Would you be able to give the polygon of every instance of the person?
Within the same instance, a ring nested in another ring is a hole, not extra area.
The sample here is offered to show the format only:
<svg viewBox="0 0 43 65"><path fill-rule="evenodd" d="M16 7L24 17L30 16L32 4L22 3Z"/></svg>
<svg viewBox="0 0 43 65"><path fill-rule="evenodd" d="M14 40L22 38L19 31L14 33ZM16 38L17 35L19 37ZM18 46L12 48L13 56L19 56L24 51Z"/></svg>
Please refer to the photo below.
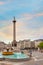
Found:
<svg viewBox="0 0 43 65"><path fill-rule="evenodd" d="M32 50L30 49L29 53L30 51L30 57L32 57Z"/></svg>

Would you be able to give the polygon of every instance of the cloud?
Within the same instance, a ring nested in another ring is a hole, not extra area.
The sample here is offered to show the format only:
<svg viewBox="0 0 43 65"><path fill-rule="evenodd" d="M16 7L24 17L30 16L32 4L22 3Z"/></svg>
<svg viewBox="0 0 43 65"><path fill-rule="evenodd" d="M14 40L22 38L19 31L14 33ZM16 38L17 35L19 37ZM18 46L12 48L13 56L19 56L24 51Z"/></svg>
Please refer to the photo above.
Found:
<svg viewBox="0 0 43 65"><path fill-rule="evenodd" d="M22 19L29 20L33 18L33 15L31 14L26 13L21 15Z"/></svg>
<svg viewBox="0 0 43 65"><path fill-rule="evenodd" d="M2 0L4 1L0 1L0 5L7 4L8 2L12 2L14 0Z"/></svg>
<svg viewBox="0 0 43 65"><path fill-rule="evenodd" d="M42 13L38 13L33 16L37 16L35 17L39 16L43 16L43 11Z"/></svg>
<svg viewBox="0 0 43 65"><path fill-rule="evenodd" d="M0 2L0 5L2 5L6 2Z"/></svg>
<svg viewBox="0 0 43 65"><path fill-rule="evenodd" d="M26 20L30 20L34 18L35 17L43 16L43 11L42 13L30 14L26 13L21 15L23 21L25 19Z"/></svg>
<svg viewBox="0 0 43 65"><path fill-rule="evenodd" d="M12 35L12 29L13 31L12 26L13 25L8 25L10 26L6 26L0 29L0 33L1 31L0 36L2 32L2 36L4 36L4 38L11 39Z"/></svg>

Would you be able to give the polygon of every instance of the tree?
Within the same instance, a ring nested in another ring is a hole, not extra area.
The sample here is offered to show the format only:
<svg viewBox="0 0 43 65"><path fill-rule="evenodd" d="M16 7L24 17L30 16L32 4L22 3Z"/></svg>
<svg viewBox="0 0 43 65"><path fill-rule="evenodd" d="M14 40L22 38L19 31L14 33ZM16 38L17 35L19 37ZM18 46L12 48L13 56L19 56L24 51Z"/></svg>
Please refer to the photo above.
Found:
<svg viewBox="0 0 43 65"><path fill-rule="evenodd" d="M41 49L43 49L43 42L40 42L41 43L37 46Z"/></svg>

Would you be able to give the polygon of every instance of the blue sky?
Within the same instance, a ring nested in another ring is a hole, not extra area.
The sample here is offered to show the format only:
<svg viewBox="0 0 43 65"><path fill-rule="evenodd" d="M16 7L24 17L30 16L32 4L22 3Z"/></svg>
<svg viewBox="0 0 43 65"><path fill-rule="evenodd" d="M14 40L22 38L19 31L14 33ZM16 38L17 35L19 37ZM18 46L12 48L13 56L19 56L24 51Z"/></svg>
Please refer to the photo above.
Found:
<svg viewBox="0 0 43 65"><path fill-rule="evenodd" d="M37 39L41 39L39 38L43 39L43 0L0 0L0 41L3 41L7 43L12 41L13 39L13 23L12 23L14 15L16 18L16 22L17 20L16 25L16 40L30 39L32 40Z"/></svg>

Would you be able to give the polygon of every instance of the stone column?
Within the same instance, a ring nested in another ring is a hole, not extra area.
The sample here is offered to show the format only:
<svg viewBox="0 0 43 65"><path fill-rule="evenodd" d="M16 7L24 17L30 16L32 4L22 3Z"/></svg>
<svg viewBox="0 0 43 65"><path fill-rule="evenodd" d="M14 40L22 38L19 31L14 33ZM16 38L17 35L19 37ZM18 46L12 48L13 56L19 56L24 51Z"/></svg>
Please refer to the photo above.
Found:
<svg viewBox="0 0 43 65"><path fill-rule="evenodd" d="M12 46L17 46L16 41L16 21L14 16L13 25L13 41Z"/></svg>

